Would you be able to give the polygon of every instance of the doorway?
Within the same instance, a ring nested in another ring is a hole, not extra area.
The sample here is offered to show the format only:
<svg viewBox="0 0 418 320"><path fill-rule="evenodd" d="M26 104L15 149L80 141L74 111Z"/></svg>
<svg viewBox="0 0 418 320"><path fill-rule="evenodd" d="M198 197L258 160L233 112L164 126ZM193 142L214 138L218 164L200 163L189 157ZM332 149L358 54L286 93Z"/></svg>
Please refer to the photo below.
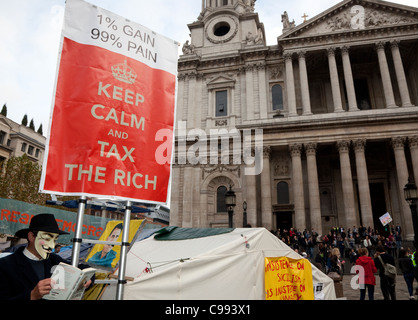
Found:
<svg viewBox="0 0 418 320"><path fill-rule="evenodd" d="M288 230L293 226L292 223L292 212L288 211L284 211L282 212L277 212L275 213L276 217L276 223L277 229L284 230L284 229Z"/></svg>
<svg viewBox="0 0 418 320"><path fill-rule="evenodd" d="M371 104L368 86L368 82L367 79L355 79L354 82L355 92L358 108L361 110L366 110L371 109Z"/></svg>
<svg viewBox="0 0 418 320"><path fill-rule="evenodd" d="M384 183L370 183L370 194L372 206L373 220L375 230L378 230L382 235L384 228L379 219L383 215L387 212L386 199L385 194ZM364 226L367 227L369 226Z"/></svg>

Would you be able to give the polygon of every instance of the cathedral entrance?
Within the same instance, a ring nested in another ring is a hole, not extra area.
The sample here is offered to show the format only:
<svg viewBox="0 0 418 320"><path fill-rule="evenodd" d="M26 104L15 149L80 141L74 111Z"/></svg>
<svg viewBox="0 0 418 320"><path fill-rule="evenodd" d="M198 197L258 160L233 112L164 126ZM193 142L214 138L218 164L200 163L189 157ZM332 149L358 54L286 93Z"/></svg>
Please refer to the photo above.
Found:
<svg viewBox="0 0 418 320"><path fill-rule="evenodd" d="M293 226L292 223L292 216L293 212L291 211L285 211L283 212L277 212L275 213L276 217L276 229L284 230L284 229L288 230Z"/></svg>
<svg viewBox="0 0 418 320"><path fill-rule="evenodd" d="M382 224L379 219L379 218L387 212L386 200L385 196L384 183L370 183L370 192L372 207L373 217L373 221L375 230L378 230L380 234L384 233L384 228ZM369 226L364 226L367 227Z"/></svg>

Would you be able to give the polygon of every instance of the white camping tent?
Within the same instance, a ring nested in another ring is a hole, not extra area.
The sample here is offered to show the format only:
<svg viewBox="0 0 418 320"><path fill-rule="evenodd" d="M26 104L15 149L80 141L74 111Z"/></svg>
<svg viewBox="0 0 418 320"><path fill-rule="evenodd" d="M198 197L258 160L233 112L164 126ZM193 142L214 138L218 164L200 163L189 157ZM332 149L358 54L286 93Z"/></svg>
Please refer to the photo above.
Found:
<svg viewBox="0 0 418 320"><path fill-rule="evenodd" d="M295 259L303 258L264 228L241 228L227 233L193 239L164 241L154 239L155 234L148 238L134 243L127 256L126 277L133 277L135 281L128 281L124 289L124 299L133 300L144 300L246 300L265 299L264 280L264 257L287 257ZM312 265L313 284L323 283L324 299L331 300L336 298L333 280ZM101 299L115 299L115 286L108 286ZM183 229L192 231L203 229ZM144 271L147 267L151 272Z"/></svg>

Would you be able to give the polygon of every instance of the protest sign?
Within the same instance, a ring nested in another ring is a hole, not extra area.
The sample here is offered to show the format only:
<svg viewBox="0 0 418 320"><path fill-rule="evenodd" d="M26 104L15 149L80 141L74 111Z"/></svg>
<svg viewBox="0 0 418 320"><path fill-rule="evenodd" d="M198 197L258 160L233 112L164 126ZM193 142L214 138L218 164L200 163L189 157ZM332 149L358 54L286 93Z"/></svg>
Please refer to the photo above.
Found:
<svg viewBox="0 0 418 320"><path fill-rule="evenodd" d="M74 237L77 221L74 212L67 211L54 208L36 205L12 199L6 199L0 198L0 233L3 234L14 235L18 230L29 227L32 217L40 213L49 213L54 215L60 230L71 233L67 235L61 235L59 238L59 243L69 245ZM106 225L111 219L93 216L91 215L85 215L82 228L82 236L87 239L98 240L102 235L106 227Z"/></svg>
<svg viewBox="0 0 418 320"><path fill-rule="evenodd" d="M178 48L178 43L154 32L143 26L81 0L67 0L66 5L58 70L40 189L41 192L65 195L93 196L159 203L166 203L171 169Z"/></svg>
<svg viewBox="0 0 418 320"><path fill-rule="evenodd" d="M383 226L385 226L391 222L392 220L392 218L388 212L386 213L380 217L379 218L379 219L381 222Z"/></svg>
<svg viewBox="0 0 418 320"><path fill-rule="evenodd" d="M301 259L297 260L286 257L275 258L265 257L265 286L266 300L314 300L313 282L312 275L312 268L310 262L306 259Z"/></svg>

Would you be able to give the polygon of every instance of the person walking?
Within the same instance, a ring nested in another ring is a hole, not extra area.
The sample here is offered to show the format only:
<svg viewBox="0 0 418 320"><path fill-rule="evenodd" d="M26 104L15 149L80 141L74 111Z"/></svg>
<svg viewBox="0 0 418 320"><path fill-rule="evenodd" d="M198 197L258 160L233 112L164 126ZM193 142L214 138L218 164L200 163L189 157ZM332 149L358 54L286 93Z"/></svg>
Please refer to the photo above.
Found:
<svg viewBox="0 0 418 320"><path fill-rule="evenodd" d="M394 257L389 254L387 254L385 248L381 244L376 247L375 259L374 260L376 268L379 270L380 282L381 286L381 290L385 300L396 300L396 294L395 290L396 280L389 277L384 274L385 270L385 264L390 264L396 267Z"/></svg>
<svg viewBox="0 0 418 320"><path fill-rule="evenodd" d="M413 293L414 270L414 265L413 267L412 259L407 255L407 251L404 249L400 249L399 254L399 267L401 270L403 274L405 281L406 282L409 294L409 299L411 300L415 300Z"/></svg>
<svg viewBox="0 0 418 320"><path fill-rule="evenodd" d="M374 291L376 283L376 280L374 275L377 271L375 264L373 259L368 255L369 253L367 248L359 248L358 252L360 256L356 261L356 265L363 268L363 276L360 275L359 279L360 291L360 300L365 300L366 290L368 291L369 300L374 300Z"/></svg>

